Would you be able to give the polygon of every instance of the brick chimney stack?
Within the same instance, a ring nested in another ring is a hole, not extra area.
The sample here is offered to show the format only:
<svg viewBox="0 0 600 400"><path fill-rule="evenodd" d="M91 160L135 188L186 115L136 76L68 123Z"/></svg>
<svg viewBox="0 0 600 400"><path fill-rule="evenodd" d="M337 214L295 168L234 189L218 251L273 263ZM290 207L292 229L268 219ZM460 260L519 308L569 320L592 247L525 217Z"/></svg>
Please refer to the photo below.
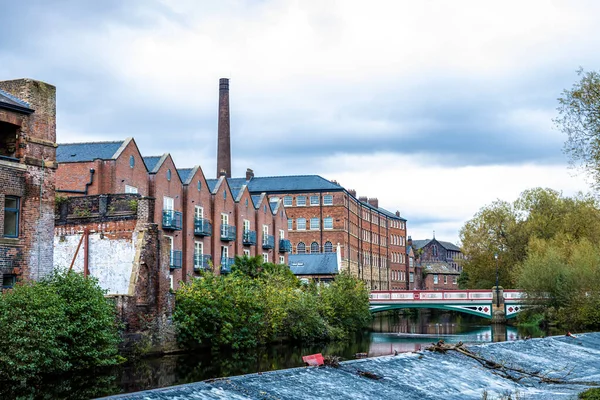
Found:
<svg viewBox="0 0 600 400"><path fill-rule="evenodd" d="M246 174L246 180L249 181L254 177L254 173L252 169L248 168L247 167Z"/></svg>
<svg viewBox="0 0 600 400"><path fill-rule="evenodd" d="M347 191L350 192L348 193L354 197L356 197L357 192L356 191L356 190L351 189Z"/></svg>
<svg viewBox="0 0 600 400"><path fill-rule="evenodd" d="M372 206L376 208L380 208L378 206L378 199L376 198L369 198L368 201L368 203Z"/></svg>
<svg viewBox="0 0 600 400"><path fill-rule="evenodd" d="M221 175L221 171L225 171L226 178L231 178L231 160L230 137L230 120L229 97L229 79L225 78L221 78L219 81L219 100L218 123L218 140L217 163L217 178Z"/></svg>

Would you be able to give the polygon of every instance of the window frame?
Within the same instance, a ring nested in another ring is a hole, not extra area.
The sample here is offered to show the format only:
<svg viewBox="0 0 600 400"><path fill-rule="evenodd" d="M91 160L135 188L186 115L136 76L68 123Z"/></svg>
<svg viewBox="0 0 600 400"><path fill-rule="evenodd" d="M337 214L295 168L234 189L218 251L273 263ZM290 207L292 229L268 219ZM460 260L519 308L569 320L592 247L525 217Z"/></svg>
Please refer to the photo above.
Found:
<svg viewBox="0 0 600 400"><path fill-rule="evenodd" d="M323 198L323 205L333 205L333 195L324 195Z"/></svg>
<svg viewBox="0 0 600 400"><path fill-rule="evenodd" d="M310 230L320 230L320 219L318 218L310 218L310 226L309 224ZM315 223L313 226L313 222Z"/></svg>
<svg viewBox="0 0 600 400"><path fill-rule="evenodd" d="M306 196L297 196L296 199L296 206L306 206ZM299 201L302 199L302 202Z"/></svg>
<svg viewBox="0 0 600 400"><path fill-rule="evenodd" d="M325 217L323 220L323 229L325 229L329 230L333 229L333 217ZM328 222L330 222L330 224L328 227Z"/></svg>
<svg viewBox="0 0 600 400"><path fill-rule="evenodd" d="M306 218L297 218L296 223L296 230L306 230Z"/></svg>
<svg viewBox="0 0 600 400"><path fill-rule="evenodd" d="M293 197L291 196L284 196L283 201L284 208L285 207L293 206Z"/></svg>
<svg viewBox="0 0 600 400"><path fill-rule="evenodd" d="M14 196L5 196L4 203L4 226L3 237L8 238L18 238L20 233L20 211L21 201L20 197ZM8 235L6 227L7 225L7 217L6 217L9 212L14 213L15 219L15 223L14 227L15 235ZM15 207L7 207L7 200L15 200Z"/></svg>
<svg viewBox="0 0 600 400"><path fill-rule="evenodd" d="M320 204L319 197L318 195L311 195L309 198L309 202L310 206L317 206Z"/></svg>

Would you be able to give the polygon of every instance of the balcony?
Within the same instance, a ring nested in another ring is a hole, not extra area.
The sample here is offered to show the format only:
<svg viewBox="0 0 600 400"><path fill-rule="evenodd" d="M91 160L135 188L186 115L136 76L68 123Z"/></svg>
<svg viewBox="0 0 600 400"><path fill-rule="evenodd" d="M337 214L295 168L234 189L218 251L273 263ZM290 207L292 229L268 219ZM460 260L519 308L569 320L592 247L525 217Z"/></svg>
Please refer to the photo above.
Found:
<svg viewBox="0 0 600 400"><path fill-rule="evenodd" d="M195 218L194 221L194 234L198 236L211 236L212 234L212 225L207 219L201 218Z"/></svg>
<svg viewBox="0 0 600 400"><path fill-rule="evenodd" d="M222 257L221 260L221 264L220 268L221 274L226 274L231 273L231 268L234 264L235 260L234 258Z"/></svg>
<svg viewBox="0 0 600 400"><path fill-rule="evenodd" d="M257 238L256 231L252 231L248 230L243 232L243 245L247 246L252 245L256 245L257 241Z"/></svg>
<svg viewBox="0 0 600 400"><path fill-rule="evenodd" d="M222 241L234 241L236 237L236 227L232 225L228 225L222 224L221 227L220 233L220 237Z"/></svg>
<svg viewBox="0 0 600 400"><path fill-rule="evenodd" d="M274 247L275 240L273 235L263 234L263 238L262 247L264 249L273 249Z"/></svg>
<svg viewBox="0 0 600 400"><path fill-rule="evenodd" d="M182 213L177 211L171 210L163 210L162 228L170 230L182 230Z"/></svg>
<svg viewBox="0 0 600 400"><path fill-rule="evenodd" d="M211 256L209 255L198 254L194 254L194 271L198 272L203 271L210 271L212 267L210 262L211 260Z"/></svg>
<svg viewBox="0 0 600 400"><path fill-rule="evenodd" d="M182 251L171 251L170 258L170 269L181 269L182 267Z"/></svg>
<svg viewBox="0 0 600 400"><path fill-rule="evenodd" d="M292 246L290 240L284 239L280 239L279 244L279 252L282 253L287 253L291 252Z"/></svg>

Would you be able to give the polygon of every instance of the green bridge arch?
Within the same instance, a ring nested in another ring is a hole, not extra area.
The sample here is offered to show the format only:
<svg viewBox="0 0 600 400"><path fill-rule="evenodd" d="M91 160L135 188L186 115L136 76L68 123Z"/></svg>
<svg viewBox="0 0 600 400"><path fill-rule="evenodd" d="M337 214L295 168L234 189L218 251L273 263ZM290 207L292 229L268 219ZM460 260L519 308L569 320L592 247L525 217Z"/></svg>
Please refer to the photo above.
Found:
<svg viewBox="0 0 600 400"><path fill-rule="evenodd" d="M470 305L460 304L423 304L408 303L404 304L392 304L370 305L370 312L373 314L386 311L404 309L437 309L449 311L455 311L473 315L488 319L492 319L492 312L487 314L477 310L478 307L488 307L491 311L492 305L490 304L474 304Z"/></svg>

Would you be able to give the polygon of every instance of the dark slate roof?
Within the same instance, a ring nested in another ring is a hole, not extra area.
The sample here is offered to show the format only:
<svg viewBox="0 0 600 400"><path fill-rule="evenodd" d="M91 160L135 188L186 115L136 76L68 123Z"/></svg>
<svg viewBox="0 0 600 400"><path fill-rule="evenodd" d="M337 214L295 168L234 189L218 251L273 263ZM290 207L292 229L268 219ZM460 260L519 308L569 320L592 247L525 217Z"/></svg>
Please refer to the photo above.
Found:
<svg viewBox="0 0 600 400"><path fill-rule="evenodd" d="M278 201L270 201L269 199L269 204L270 208L273 213L275 212L278 204Z"/></svg>
<svg viewBox="0 0 600 400"><path fill-rule="evenodd" d="M148 170L149 171L153 171L153 170L158 162L162 156L149 156L147 157L143 157L144 162Z"/></svg>
<svg viewBox="0 0 600 400"><path fill-rule="evenodd" d="M425 273L444 274L456 275L460 275L460 272L456 271L455 269L450 267L447 263L443 262L430 262L425 265L424 271Z"/></svg>
<svg viewBox="0 0 600 400"><path fill-rule="evenodd" d="M193 168L187 168L185 169L177 169L177 171L179 175L182 182L186 182L190 177L191 172L192 174Z"/></svg>
<svg viewBox="0 0 600 400"><path fill-rule="evenodd" d="M230 187L231 192L234 199L237 199L239 193L243 186L247 183L245 179L239 178L227 178L227 181Z"/></svg>
<svg viewBox="0 0 600 400"><path fill-rule="evenodd" d="M29 114L33 112L34 110L30 108L29 104L26 102L0 89L0 108L10 109L11 110Z"/></svg>
<svg viewBox="0 0 600 400"><path fill-rule="evenodd" d="M261 195L252 195L251 197L255 208L257 208L260 204L261 199Z"/></svg>
<svg viewBox="0 0 600 400"><path fill-rule="evenodd" d="M338 274L337 253L302 254L289 254L289 266L294 275L327 275Z"/></svg>
<svg viewBox="0 0 600 400"><path fill-rule="evenodd" d="M99 159L108 160L113 159L119 149L124 142L122 139L121 141L103 142L77 143L59 144L57 148L56 158L58 163L73 162L81 162L92 161L95 159Z"/></svg>
<svg viewBox="0 0 600 400"><path fill-rule="evenodd" d="M324 190L325 191L337 191L344 190L342 187L327 180L317 175L299 175L297 176L285 176L255 177L248 182L248 188L251 193L274 192L279 192L283 193L296 191L300 192ZM239 180L244 178L235 178Z"/></svg>
<svg viewBox="0 0 600 400"><path fill-rule="evenodd" d="M457 251L461 252L461 249L455 245L449 242L444 241L440 241L436 239L435 240L447 250ZM416 249L420 249L428 244L433 240L431 239L427 239L423 240L412 240L412 244Z"/></svg>
<svg viewBox="0 0 600 400"><path fill-rule="evenodd" d="M398 216L394 213L382 208L376 208L378 211L387 216L394 219L405 221L407 221L405 218Z"/></svg>
<svg viewBox="0 0 600 400"><path fill-rule="evenodd" d="M207 179L206 182L211 193L214 190L218 182L218 179Z"/></svg>

